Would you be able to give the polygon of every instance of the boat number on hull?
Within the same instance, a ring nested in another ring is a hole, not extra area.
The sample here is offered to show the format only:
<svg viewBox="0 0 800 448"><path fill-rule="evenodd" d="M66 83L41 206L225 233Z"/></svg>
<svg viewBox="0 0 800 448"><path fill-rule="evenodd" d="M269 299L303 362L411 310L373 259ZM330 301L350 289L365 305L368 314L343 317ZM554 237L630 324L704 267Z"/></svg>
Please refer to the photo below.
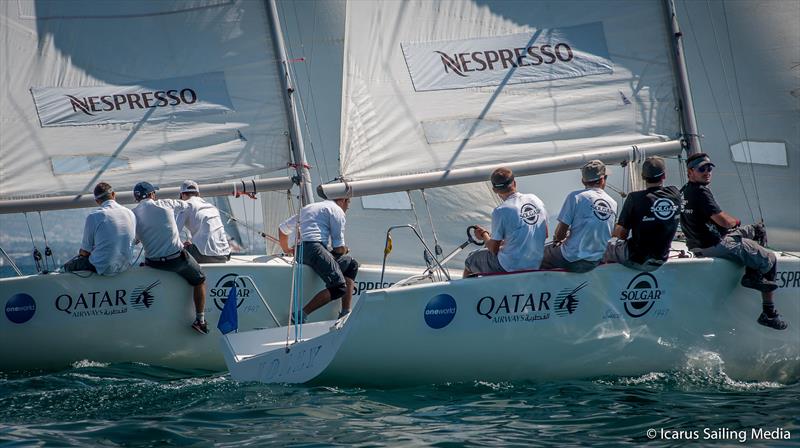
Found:
<svg viewBox="0 0 800 448"><path fill-rule="evenodd" d="M620 298L624 305L625 312L631 317L636 318L646 315L656 304L661 302L664 297L664 291L659 288L657 280L654 275L646 272L642 272L634 277L623 291L621 291Z"/></svg>
<svg viewBox="0 0 800 448"><path fill-rule="evenodd" d="M552 313L560 317L568 317L576 312L580 301L579 292L587 286L589 282L584 282L574 287L565 288L555 293L550 291L514 293L494 296L488 295L481 298L477 303L476 312L496 324L515 323L532 323L538 321L551 319Z"/></svg>
<svg viewBox="0 0 800 448"><path fill-rule="evenodd" d="M313 367L316 359L323 345L318 345L312 347L300 349L292 349L284 359L276 358L260 363L259 368L259 377L262 381L269 382L276 382L283 378L291 377L291 375Z"/></svg>
<svg viewBox="0 0 800 448"><path fill-rule="evenodd" d="M5 315L12 323L21 324L27 322L34 316L36 309L36 303L32 296L24 293L19 293L14 295L6 302L5 309Z"/></svg>
<svg viewBox="0 0 800 448"><path fill-rule="evenodd" d="M448 294L440 294L430 299L425 309L424 316L424 320L429 327L435 329L440 329L446 327L454 318L457 311L457 306L453 297Z"/></svg>

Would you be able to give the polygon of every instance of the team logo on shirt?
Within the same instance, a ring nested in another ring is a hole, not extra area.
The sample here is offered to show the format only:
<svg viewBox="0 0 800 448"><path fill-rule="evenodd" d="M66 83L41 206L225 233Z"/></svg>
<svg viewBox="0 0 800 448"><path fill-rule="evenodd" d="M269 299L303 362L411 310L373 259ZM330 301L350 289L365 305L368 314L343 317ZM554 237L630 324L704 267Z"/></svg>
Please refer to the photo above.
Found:
<svg viewBox="0 0 800 448"><path fill-rule="evenodd" d="M520 210L520 216L523 221L530 225L534 225L538 222L540 214L540 210L536 206L531 203L525 203Z"/></svg>
<svg viewBox="0 0 800 448"><path fill-rule="evenodd" d="M615 211L610 205L607 200L600 198L594 201L592 205L592 209L595 216L600 220L605 221L612 217L615 213Z"/></svg>
<svg viewBox="0 0 800 448"><path fill-rule="evenodd" d="M679 207L670 200L666 198L660 198L655 201L650 210L656 218L663 220L667 220L672 219Z"/></svg>

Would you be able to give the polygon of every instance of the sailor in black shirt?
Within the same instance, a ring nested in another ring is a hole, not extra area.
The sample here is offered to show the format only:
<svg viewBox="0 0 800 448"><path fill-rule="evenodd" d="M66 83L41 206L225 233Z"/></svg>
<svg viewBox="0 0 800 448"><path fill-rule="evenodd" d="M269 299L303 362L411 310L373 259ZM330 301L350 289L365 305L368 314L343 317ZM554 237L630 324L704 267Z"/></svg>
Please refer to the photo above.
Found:
<svg viewBox="0 0 800 448"><path fill-rule="evenodd" d="M664 187L663 183L666 177L665 164L661 157L648 157L642 165L642 176L646 182L646 190L633 192L628 195L625 201L606 251L605 262L617 262L631 268L643 271L655 271L667 261L670 247L678 225L681 200L679 190L673 186Z"/></svg>
<svg viewBox="0 0 800 448"><path fill-rule="evenodd" d="M691 156L687 159L687 173L689 182L683 187L684 208L681 214L681 227L686 236L689 249L697 255L708 257L723 258L733 261L745 266L745 274L741 281L742 286L761 291L763 311L757 320L759 324L780 330L787 328L787 324L776 311L773 302L773 291L778 287L775 282L776 268L776 256L762 246L766 236L763 225L753 225L741 226L741 221L723 211L716 202L709 187L714 166L707 154L699 153Z"/></svg>

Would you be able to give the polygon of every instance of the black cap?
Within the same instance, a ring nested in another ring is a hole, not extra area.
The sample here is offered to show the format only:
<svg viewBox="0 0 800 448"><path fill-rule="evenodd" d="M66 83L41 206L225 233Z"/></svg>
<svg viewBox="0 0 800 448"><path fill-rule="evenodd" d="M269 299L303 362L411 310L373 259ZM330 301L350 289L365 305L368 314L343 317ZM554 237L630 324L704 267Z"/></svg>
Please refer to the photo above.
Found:
<svg viewBox="0 0 800 448"><path fill-rule="evenodd" d="M504 168L499 168L494 170L490 178L490 182L495 190L507 190L511 186L514 181L514 177L513 173L510 169Z"/></svg>
<svg viewBox="0 0 800 448"><path fill-rule="evenodd" d="M663 158L656 156L651 156L644 161L642 165L642 177L646 179L654 179L659 178L665 174L666 167Z"/></svg>
<svg viewBox="0 0 800 448"><path fill-rule="evenodd" d="M711 166L715 166L707 155L704 155L700 157L692 158L691 160L687 160L687 169L696 169L702 166L710 164Z"/></svg>
<svg viewBox="0 0 800 448"><path fill-rule="evenodd" d="M149 194L158 190L159 188L153 185L148 182L140 182L135 185L133 192L134 196L137 201L141 201L143 199Z"/></svg>

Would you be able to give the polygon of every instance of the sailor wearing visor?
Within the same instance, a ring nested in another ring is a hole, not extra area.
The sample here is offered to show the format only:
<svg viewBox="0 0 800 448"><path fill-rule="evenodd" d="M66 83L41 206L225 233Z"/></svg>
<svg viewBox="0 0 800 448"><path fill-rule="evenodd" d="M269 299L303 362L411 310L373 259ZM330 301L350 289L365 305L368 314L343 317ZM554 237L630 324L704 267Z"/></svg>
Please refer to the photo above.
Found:
<svg viewBox="0 0 800 448"><path fill-rule="evenodd" d="M778 288L775 281L776 273L776 256L762 246L767 239L763 224L741 226L741 221L722 210L715 200L709 186L714 165L706 153L697 153L687 158L687 174L689 182L682 188L684 208L681 214L681 227L686 236L688 249L699 256L729 259L745 267L745 274L741 280L742 286L760 291L762 295L762 312L756 321L760 324L778 330L786 329L788 325L778 314L773 302L773 291Z"/></svg>

